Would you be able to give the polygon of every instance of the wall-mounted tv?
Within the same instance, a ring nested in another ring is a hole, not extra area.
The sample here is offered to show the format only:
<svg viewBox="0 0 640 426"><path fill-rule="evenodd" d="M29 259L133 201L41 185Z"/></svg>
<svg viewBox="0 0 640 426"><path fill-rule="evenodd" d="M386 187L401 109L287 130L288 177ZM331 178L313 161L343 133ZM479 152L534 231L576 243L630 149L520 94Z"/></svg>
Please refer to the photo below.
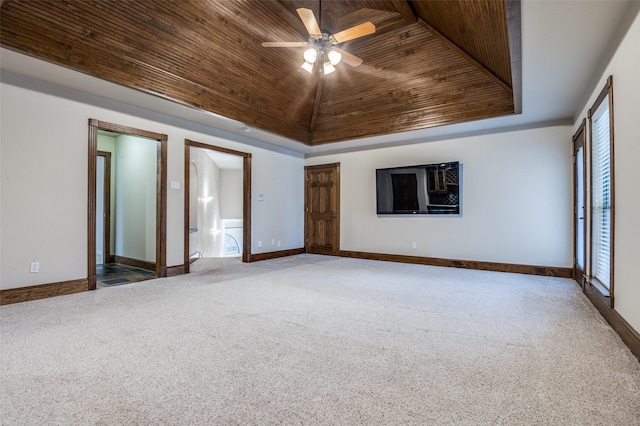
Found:
<svg viewBox="0 0 640 426"><path fill-rule="evenodd" d="M460 195L461 169L459 162L440 163L380 169L376 169L376 189L377 215L402 214L457 215L461 213L461 199Z"/></svg>

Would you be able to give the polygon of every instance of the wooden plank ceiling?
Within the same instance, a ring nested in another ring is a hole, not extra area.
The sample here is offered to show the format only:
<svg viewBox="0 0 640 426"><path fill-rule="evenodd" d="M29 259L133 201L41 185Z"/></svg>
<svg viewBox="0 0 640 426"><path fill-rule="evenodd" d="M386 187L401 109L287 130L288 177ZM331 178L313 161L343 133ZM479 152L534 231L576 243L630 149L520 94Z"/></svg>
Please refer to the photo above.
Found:
<svg viewBox="0 0 640 426"><path fill-rule="evenodd" d="M520 111L513 88L519 76L512 72L512 61L519 61L519 0L384 1L380 0L341 1L237 0L122 0L118 1L60 0L19 1L6 0L1 4L1 46L238 121L311 145L426 128L512 114ZM331 34L370 20L376 27L376 33L340 44L341 48L363 59L363 63L355 68L341 62L334 73L326 75L301 70L303 48L262 48L262 41L308 41L308 34L295 9L301 7L312 9L322 28Z"/></svg>

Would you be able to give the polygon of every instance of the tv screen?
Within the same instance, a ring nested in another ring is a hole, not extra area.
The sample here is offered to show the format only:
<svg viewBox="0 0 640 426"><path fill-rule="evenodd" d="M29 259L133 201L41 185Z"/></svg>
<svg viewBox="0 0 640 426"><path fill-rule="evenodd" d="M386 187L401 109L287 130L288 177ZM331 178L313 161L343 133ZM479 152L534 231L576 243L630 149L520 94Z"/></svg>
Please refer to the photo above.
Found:
<svg viewBox="0 0 640 426"><path fill-rule="evenodd" d="M380 169L376 169L376 189L377 215L401 214L460 215L460 184L461 178L459 162L440 163Z"/></svg>

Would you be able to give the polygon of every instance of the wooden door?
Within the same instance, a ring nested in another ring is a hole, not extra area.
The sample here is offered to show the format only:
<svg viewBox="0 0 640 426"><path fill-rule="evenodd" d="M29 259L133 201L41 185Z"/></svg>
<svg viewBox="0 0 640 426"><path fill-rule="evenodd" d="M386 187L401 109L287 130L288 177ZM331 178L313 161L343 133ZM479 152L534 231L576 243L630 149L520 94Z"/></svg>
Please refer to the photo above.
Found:
<svg viewBox="0 0 640 426"><path fill-rule="evenodd" d="M339 163L305 167L305 249L309 253L332 255L338 256L340 252L339 243L340 237L339 228L340 197L339 190Z"/></svg>

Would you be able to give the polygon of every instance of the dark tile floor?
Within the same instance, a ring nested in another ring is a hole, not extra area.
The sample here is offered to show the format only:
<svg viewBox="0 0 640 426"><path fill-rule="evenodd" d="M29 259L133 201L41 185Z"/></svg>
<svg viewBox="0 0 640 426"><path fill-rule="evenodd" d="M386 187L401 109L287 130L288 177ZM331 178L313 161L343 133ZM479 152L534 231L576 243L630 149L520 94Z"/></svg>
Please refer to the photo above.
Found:
<svg viewBox="0 0 640 426"><path fill-rule="evenodd" d="M116 286L155 278L155 272L122 264L110 263L111 264L97 265L96 268L96 275L97 287L100 288Z"/></svg>

